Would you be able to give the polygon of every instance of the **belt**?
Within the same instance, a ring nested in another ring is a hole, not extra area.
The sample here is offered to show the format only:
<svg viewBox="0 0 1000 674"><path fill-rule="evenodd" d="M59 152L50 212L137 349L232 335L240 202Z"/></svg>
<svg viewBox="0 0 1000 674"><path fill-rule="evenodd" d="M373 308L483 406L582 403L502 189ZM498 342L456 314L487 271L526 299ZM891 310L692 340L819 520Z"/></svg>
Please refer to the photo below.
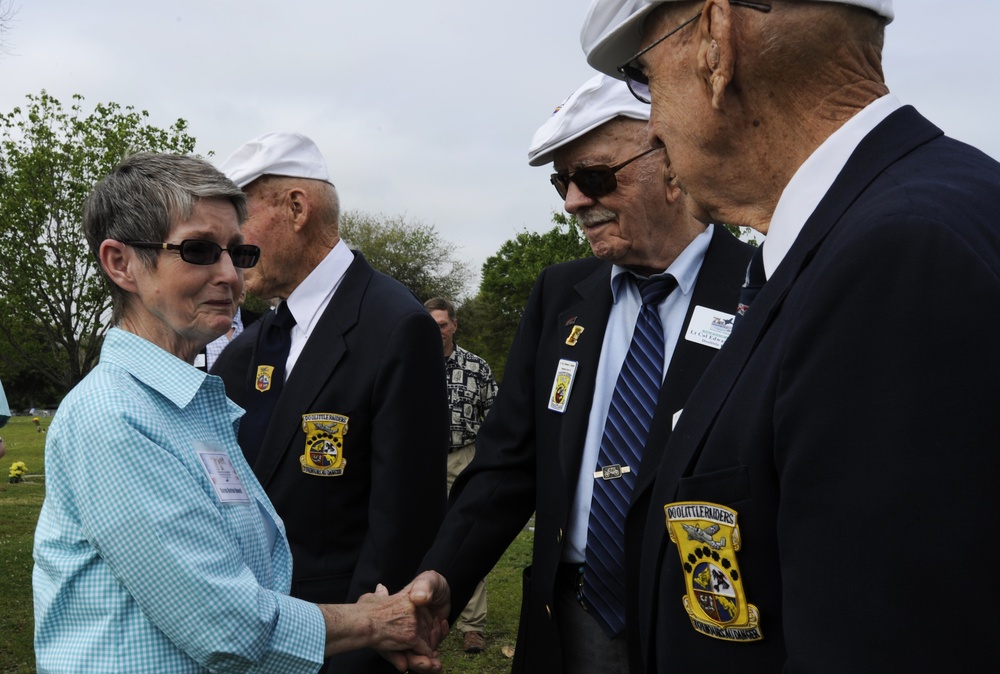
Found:
<svg viewBox="0 0 1000 674"><path fill-rule="evenodd" d="M584 610L590 610L583 596L583 577L586 566L582 563L575 563L563 562L559 564L557 575L562 581L571 587L575 594L576 599Z"/></svg>

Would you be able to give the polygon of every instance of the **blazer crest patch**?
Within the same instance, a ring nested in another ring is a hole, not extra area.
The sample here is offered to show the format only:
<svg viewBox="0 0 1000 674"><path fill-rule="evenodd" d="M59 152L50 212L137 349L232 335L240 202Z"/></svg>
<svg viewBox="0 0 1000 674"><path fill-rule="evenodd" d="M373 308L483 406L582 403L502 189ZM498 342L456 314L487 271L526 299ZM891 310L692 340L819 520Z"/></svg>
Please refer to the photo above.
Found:
<svg viewBox="0 0 1000 674"><path fill-rule="evenodd" d="M266 392L270 389L273 379L274 366L266 365L258 365L255 380L255 388L260 392Z"/></svg>
<svg viewBox="0 0 1000 674"><path fill-rule="evenodd" d="M756 607L747 601L736 554L741 546L736 511L717 504L702 502L676 502L665 505L666 525L671 541L677 545L685 580L686 593L682 601L695 630L712 638L742 642L763 640L759 613Z"/></svg>
<svg viewBox="0 0 1000 674"><path fill-rule="evenodd" d="M326 477L343 475L347 463L344 453L344 438L347 434L349 417L333 413L311 413L302 415L302 428L306 436L304 453L300 458L301 469L306 474Z"/></svg>
<svg viewBox="0 0 1000 674"><path fill-rule="evenodd" d="M578 341L580 336L584 330L584 327L577 325L573 325L570 333L565 342L566 345L571 346L575 346Z"/></svg>

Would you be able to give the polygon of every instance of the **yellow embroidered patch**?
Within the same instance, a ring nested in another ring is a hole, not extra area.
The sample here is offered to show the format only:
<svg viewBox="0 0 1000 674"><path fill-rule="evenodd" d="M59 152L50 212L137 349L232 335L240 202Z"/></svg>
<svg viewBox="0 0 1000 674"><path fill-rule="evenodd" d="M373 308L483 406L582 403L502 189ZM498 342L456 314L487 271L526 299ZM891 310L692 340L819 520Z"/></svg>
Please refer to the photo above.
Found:
<svg viewBox="0 0 1000 674"><path fill-rule="evenodd" d="M732 641L757 641L763 639L757 607L747 601L736 554L741 545L736 511L717 504L702 502L676 502L664 506L666 525L671 541L676 544L684 573L686 593L682 601L695 630L710 637Z"/></svg>
<svg viewBox="0 0 1000 674"><path fill-rule="evenodd" d="M306 474L319 476L338 476L343 475L347 462L344 452L344 438L348 431L349 417L332 413L313 413L302 415L302 428L306 435L304 453L300 458L301 469Z"/></svg>
<svg viewBox="0 0 1000 674"><path fill-rule="evenodd" d="M260 392L265 392L270 389L273 379L274 366L264 365L260 365L257 369L257 373L255 379L255 388Z"/></svg>

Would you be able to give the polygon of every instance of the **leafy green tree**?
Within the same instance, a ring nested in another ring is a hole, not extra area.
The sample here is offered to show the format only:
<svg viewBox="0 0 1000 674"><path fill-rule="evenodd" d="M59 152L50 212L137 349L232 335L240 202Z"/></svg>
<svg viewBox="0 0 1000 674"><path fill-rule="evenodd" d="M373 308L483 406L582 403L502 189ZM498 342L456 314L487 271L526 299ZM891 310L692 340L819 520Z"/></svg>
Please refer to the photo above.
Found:
<svg viewBox="0 0 1000 674"><path fill-rule="evenodd" d="M575 218L556 212L551 218L557 226L545 233L523 231L504 243L496 254L487 259L482 268L482 281L478 296L460 306L458 339L462 345L486 359L499 380L502 376L506 357L534 282L541 271L551 265L592 255L591 249Z"/></svg>
<svg viewBox="0 0 1000 674"><path fill-rule="evenodd" d="M115 103L98 104L88 115L82 107L83 97L76 94L69 110L43 90L39 95L27 95L27 105L0 116L0 294L4 318L0 323L0 357L27 369L55 385L64 394L96 364L110 313L110 299L97 262L91 255L80 227L82 206L93 185L125 157L137 151L191 153L196 140L186 132L187 123L181 118L166 130L148 124L149 113ZM23 339L26 330L41 339L41 347Z"/></svg>
<svg viewBox="0 0 1000 674"><path fill-rule="evenodd" d="M374 268L394 278L406 286L422 301L438 296L449 298L463 297L471 277L471 272L468 264L455 258L457 246L444 240L433 226L418 222L407 222L404 215L376 215L356 210L341 214L340 235L351 246L361 251Z"/></svg>

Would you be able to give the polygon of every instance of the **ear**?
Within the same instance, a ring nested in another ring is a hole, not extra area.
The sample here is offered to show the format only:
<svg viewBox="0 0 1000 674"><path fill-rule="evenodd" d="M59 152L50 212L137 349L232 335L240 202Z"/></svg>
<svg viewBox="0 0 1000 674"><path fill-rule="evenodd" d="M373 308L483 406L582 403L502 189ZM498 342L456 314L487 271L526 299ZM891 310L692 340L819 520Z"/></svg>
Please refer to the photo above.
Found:
<svg viewBox="0 0 1000 674"><path fill-rule="evenodd" d="M104 271L111 281L127 292L137 292L138 288L135 274L136 266L143 264L131 249L124 244L116 240L106 239L101 244L99 248L99 261Z"/></svg>
<svg viewBox="0 0 1000 674"><path fill-rule="evenodd" d="M664 169L663 175L664 177L664 193L666 201L669 205L674 205L681 197L682 191L678 184L677 178L671 166L667 165Z"/></svg>
<svg viewBox="0 0 1000 674"><path fill-rule="evenodd" d="M305 190L297 188L291 188L286 195L286 204L289 210L289 215L293 230L297 232L301 231L309 219L311 208L309 197Z"/></svg>
<svg viewBox="0 0 1000 674"><path fill-rule="evenodd" d="M699 39L698 61L700 70L708 81L712 96L712 105L714 109L721 110L724 104L726 88L732 83L735 58L735 42L732 30L731 15L731 8L728 3L717 0L709 0L698 25Z"/></svg>

